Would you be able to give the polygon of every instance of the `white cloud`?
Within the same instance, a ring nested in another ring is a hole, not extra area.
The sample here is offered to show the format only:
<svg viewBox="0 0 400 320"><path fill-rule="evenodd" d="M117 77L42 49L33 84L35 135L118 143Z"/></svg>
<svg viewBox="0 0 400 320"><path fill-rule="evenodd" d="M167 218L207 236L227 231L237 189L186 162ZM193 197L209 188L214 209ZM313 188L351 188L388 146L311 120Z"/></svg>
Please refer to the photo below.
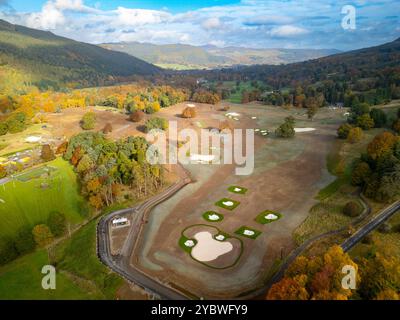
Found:
<svg viewBox="0 0 400 320"><path fill-rule="evenodd" d="M221 26L221 22L220 22L219 18L215 17L205 20L202 24L203 28L205 28L207 30L216 29L220 27Z"/></svg>
<svg viewBox="0 0 400 320"><path fill-rule="evenodd" d="M27 16L26 23L28 27L36 28L48 30L53 30L57 28L57 26L63 25L67 21L62 11L56 6L54 2L48 1L43 7L41 12L37 13L32 13Z"/></svg>
<svg viewBox="0 0 400 320"><path fill-rule="evenodd" d="M139 9L130 9L122 7L118 7L116 11L117 15L116 19L118 20L119 24L130 26L134 26L150 24L159 24L165 22L169 20L171 16L170 14L164 11L149 10Z"/></svg>
<svg viewBox="0 0 400 320"><path fill-rule="evenodd" d="M387 39L399 37L399 29L385 18L400 11L400 0L354 0L363 5L357 8L357 16L361 17L357 24L358 29L350 34L343 31L341 27L341 7L347 0L318 2L307 0L242 0L239 4L212 6L179 13L171 13L167 9L155 10L147 10L133 7L134 1L124 1L125 7L121 5L109 10L102 10L99 3L90 6L85 4L85 0L47 0L39 12L16 12L1 10L0 17L11 22L45 30L50 30L57 34L78 40L92 43L126 41L142 41L158 43L183 43L201 45L213 43L219 46L275 47L329 48L348 49L366 46L370 43L375 44Z"/></svg>
<svg viewBox="0 0 400 320"><path fill-rule="evenodd" d="M270 35L274 37L293 37L301 35L307 34L309 31L303 28L291 25L282 25L284 26L280 26L272 28L270 32Z"/></svg>

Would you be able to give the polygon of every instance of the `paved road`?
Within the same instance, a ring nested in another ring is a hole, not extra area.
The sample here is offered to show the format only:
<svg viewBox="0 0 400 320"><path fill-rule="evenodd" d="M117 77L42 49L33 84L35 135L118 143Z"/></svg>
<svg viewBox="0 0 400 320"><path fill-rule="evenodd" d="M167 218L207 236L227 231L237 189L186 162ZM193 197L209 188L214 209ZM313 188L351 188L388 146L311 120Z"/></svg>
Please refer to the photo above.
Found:
<svg viewBox="0 0 400 320"><path fill-rule="evenodd" d="M182 300L190 298L177 290L147 275L130 263L132 254L142 231L147 215L153 207L166 200L186 185L191 182L190 178L186 177L168 188L162 193L157 195L135 207L114 212L102 218L99 222L97 230L97 249L98 255L101 261L115 272L119 274L129 281L143 288L151 294L162 299L177 300ZM130 231L118 256L112 256L110 248L109 228L111 220L116 216L130 214L132 218Z"/></svg>
<svg viewBox="0 0 400 320"><path fill-rule="evenodd" d="M344 251L347 252L352 248L368 234L376 228L400 209L400 201L398 201L386 208L378 215L366 224L361 227L357 232L343 242L341 246ZM281 280L285 272L292 262L314 243L317 241L330 236L342 233L348 229L348 226L322 234L310 239L294 250L285 260L278 271L270 280L267 285L267 289L265 292L275 283ZM359 194L361 202L364 207L364 212L357 220L352 222L352 225L356 225L363 221L371 212L371 207L367 203L363 195Z"/></svg>
<svg viewBox="0 0 400 320"><path fill-rule="evenodd" d="M359 241L385 221L390 218L393 214L400 210L400 201L398 201L386 208L378 215L373 219L366 224L350 237L343 242L341 246L344 251L348 251L356 245Z"/></svg>

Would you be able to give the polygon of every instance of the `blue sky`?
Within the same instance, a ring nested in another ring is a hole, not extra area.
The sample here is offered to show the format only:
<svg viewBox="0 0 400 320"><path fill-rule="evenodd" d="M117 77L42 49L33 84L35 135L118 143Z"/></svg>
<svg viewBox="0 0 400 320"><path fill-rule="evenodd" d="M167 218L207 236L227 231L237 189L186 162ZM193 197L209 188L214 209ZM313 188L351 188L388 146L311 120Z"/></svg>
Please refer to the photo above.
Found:
<svg viewBox="0 0 400 320"><path fill-rule="evenodd" d="M11 22L49 31L81 41L93 43L127 41L151 42L160 44L171 43L180 43L196 45L213 44L219 46L242 46L258 48L332 48L347 50L381 44L400 37L400 0L327 0L323 1L303 0L138 0L0 0L0 18ZM352 5L356 10L356 30L344 30L341 23L344 16L341 12L344 5Z"/></svg>

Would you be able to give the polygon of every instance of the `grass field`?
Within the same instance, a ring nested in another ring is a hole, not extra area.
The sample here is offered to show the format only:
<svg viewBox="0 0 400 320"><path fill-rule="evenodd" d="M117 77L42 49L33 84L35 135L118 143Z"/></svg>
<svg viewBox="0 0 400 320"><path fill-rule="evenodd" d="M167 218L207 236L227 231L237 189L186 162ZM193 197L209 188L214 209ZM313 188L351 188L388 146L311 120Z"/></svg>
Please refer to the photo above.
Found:
<svg viewBox="0 0 400 320"><path fill-rule="evenodd" d="M0 204L0 239L7 236L12 237L20 228L28 226L32 227L37 224L46 222L50 211L58 211L64 213L69 223L73 225L82 222L86 213L83 198L79 195L76 178L72 168L68 163L60 158L59 158L47 164L56 170L51 173L50 178L37 177L38 169L34 169L32 174L28 170L24 176L32 179L24 181L20 181L15 179L0 186L0 197L3 201ZM49 185L45 188L41 187L42 182Z"/></svg>
<svg viewBox="0 0 400 320"><path fill-rule="evenodd" d="M22 257L0 268L0 299L115 299L117 290L123 284L123 280L115 274L112 273L98 260L96 252L96 225L97 221L93 220L78 231L73 234L71 238L63 241L52 250L54 258L49 262L48 254L45 249L38 250L31 254ZM41 286L41 281L43 276L41 272L42 267L48 264L56 265L56 290L43 290Z"/></svg>
<svg viewBox="0 0 400 320"><path fill-rule="evenodd" d="M41 286L41 282L44 275L41 272L42 267L49 264L48 254L46 250L42 249L18 259L0 268L0 299L36 299L40 300L55 299L87 299L91 296L84 292L80 287L70 280L68 276L61 272L56 272L56 290L43 290Z"/></svg>

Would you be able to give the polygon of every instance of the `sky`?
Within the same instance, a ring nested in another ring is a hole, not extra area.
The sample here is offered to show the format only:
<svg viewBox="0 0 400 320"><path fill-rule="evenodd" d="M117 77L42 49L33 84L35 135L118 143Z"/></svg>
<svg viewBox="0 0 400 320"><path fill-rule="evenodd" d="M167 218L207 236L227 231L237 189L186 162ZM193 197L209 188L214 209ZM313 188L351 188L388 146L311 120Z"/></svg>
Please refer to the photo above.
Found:
<svg viewBox="0 0 400 320"><path fill-rule="evenodd" d="M80 41L95 43L134 41L162 44L178 43L195 45L238 46L256 48L291 48L338 49L344 51L377 45L388 42L400 37L400 0L326 0L322 1L306 0L84 0L0 0L0 18L10 22L48 31ZM346 17L346 13L342 13L343 7L352 5L355 11L354 28L342 28L342 20Z"/></svg>

